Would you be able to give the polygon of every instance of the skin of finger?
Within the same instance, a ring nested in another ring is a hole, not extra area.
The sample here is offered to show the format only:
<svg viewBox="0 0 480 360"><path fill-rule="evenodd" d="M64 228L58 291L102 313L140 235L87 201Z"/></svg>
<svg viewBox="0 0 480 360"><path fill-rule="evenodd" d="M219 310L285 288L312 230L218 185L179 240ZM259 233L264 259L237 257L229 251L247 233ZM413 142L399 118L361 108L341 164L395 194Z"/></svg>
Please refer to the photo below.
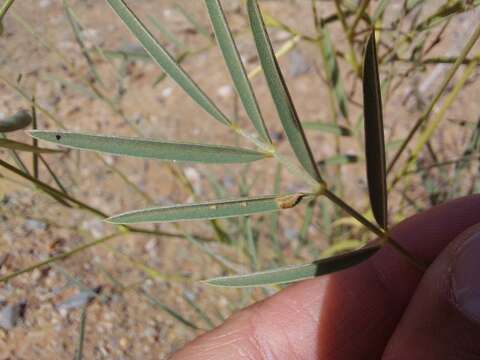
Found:
<svg viewBox="0 0 480 360"><path fill-rule="evenodd" d="M280 359L285 358L342 360L347 359L379 359L393 331L421 278L422 274L391 248L385 247L369 260L355 267L327 276L293 285L265 301L252 306L235 315L220 327L200 337L176 354L172 359ZM391 230L392 236L418 258L431 263L447 244L464 230L480 220L480 196L469 196L434 208L406 220Z"/></svg>
<svg viewBox="0 0 480 360"><path fill-rule="evenodd" d="M473 234L478 234L473 241L479 241L480 223L465 231L451 243L447 247L437 258L422 279L416 290L395 331L388 344L383 357L384 360L416 359L429 360L453 359L457 360L478 359L480 355L480 324L467 317L460 311L452 291L452 273L460 250L471 238Z"/></svg>

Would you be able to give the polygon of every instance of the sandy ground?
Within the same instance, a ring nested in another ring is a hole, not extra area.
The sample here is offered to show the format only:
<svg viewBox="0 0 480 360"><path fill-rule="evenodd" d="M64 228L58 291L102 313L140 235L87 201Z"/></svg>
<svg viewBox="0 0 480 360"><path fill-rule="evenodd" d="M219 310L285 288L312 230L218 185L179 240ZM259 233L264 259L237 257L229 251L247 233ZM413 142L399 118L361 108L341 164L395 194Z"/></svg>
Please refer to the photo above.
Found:
<svg viewBox="0 0 480 360"><path fill-rule="evenodd" d="M263 291L246 292L215 289L199 284L197 280L222 274L223 268L186 240L142 235L125 235L50 266L20 276L0 286L0 359L61 359L73 357L79 336L82 296L92 296L86 314L84 359L161 359L210 326L185 299L191 299L208 314L213 324L218 324L233 311L265 296ZM0 75L14 83L21 77L18 85L69 129L132 136L138 135L109 106L77 85L88 77L88 68L75 41L59 0L17 2L5 22L5 32L0 41ZM111 233L115 229L88 213L59 206L55 201L1 170L8 179L0 179L0 276ZM127 90L120 104L121 112L147 137L225 144L245 144L202 111L169 79L152 86L161 71L151 62L134 62L128 65L124 85ZM48 161L71 194L109 214L145 207L149 201L130 188L92 153L73 152L49 156ZM302 43L280 62L301 119L330 121L332 117L326 84L319 74L322 66L320 54L315 46ZM245 173L248 182L254 181L251 194L264 194L273 192L275 164L261 162L247 169L241 166L182 166L201 199L215 199L215 192L206 179L211 173L222 183L229 197L240 196L239 181ZM157 204L183 203L195 200L174 177L166 163L103 156L107 163L113 164ZM422 111L422 105L405 99L407 93L420 85L419 99L428 100L448 67L429 66L424 72L416 71L388 101L385 110L386 133L389 139L400 139ZM114 49L134 45L135 41L103 1L71 1L83 29L88 48ZM236 117L234 93L219 51L214 46L187 59L183 66L229 117ZM289 264L312 260L328 243L320 219L309 228L310 244L295 254L304 208L293 210L281 217L279 235ZM174 1L142 1L130 2L142 19L152 16L160 20L191 49L201 49L209 44L173 8ZM265 1L264 8L290 26L306 34L315 34L308 2L303 1ZM226 7L240 50L250 71L258 65L254 46L238 1L230 1ZM366 209L367 203L364 164L342 166L343 192L357 208ZM474 123L478 120L479 108L477 97L479 86L478 82L470 84L448 111L446 118ZM457 54L470 28L479 18L479 12L460 17L457 26L450 26L441 45L430 56ZM435 139L434 145L443 161L451 154L461 154L468 133L447 121ZM269 127L277 137L281 151L289 152L286 142L281 139L281 128L263 77L259 76L252 81ZM29 104L14 91L0 81L0 114L7 115ZM335 137L308 131L316 159L322 159L335 154ZM105 82L105 93L114 97L116 80L112 66L119 68L120 62L97 59L96 64ZM1 317L21 303L24 313L16 325L8 329ZM201 1L182 1L183 5L196 15L203 25L209 24ZM261 235L258 246L266 253L260 264L261 269L273 266L268 236ZM241 263L246 261L235 248L212 243L212 249ZM303 190L306 185L286 173L282 178L283 192ZM362 154L361 143L344 138L339 145L344 153ZM207 222L185 225L184 229L209 237L214 236ZM166 311L165 304L197 326L196 330L178 321ZM58 126L44 113L39 113L39 128L54 128ZM340 26L330 27L339 49L345 44ZM266 230L271 220L267 217L254 217L256 228ZM362 109L351 103L349 122L355 124ZM272 35L276 48L286 40L285 32L273 31ZM20 16L41 37L36 40L14 16ZM243 111L238 111L240 123L247 128L252 129ZM327 168L325 176L331 182L338 180L335 170ZM65 58L44 48L41 41L51 43ZM425 194L413 183L410 193L421 198ZM347 89L352 88L352 74L343 74ZM323 14L331 14L334 8L321 2ZM161 225L156 230L179 231L173 225ZM40 177L48 183L54 184L43 168ZM353 100L361 103L358 85ZM14 139L29 141L21 132ZM238 222L233 222L232 228L239 230ZM2 159L8 159L8 154L0 152ZM403 216L416 210L407 208ZM29 166L32 158L23 156ZM419 206L429 206L425 199ZM384 75L390 68L380 69Z"/></svg>

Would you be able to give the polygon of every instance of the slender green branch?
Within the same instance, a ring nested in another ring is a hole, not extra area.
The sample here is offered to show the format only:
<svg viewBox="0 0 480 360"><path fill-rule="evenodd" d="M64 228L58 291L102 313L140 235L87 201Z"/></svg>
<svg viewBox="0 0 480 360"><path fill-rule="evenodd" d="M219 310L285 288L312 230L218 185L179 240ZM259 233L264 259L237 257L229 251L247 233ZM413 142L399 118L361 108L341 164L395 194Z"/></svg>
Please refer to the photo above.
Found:
<svg viewBox="0 0 480 360"><path fill-rule="evenodd" d="M85 203L72 197L69 195L57 190L49 185L42 182L38 180L32 176L18 169L6 162L0 159L0 166L1 166L21 177L33 183L40 188L50 194L54 194L54 195L64 199L94 214L103 218L109 217L108 215L101 211L92 207Z"/></svg>
<svg viewBox="0 0 480 360"><path fill-rule="evenodd" d="M14 2L16 0L5 0L1 8L0 9L0 23L3 19L3 18L6 14L8 10Z"/></svg>
<svg viewBox="0 0 480 360"><path fill-rule="evenodd" d="M18 276L29 272L47 265L54 262L65 259L73 255L95 246L101 244L118 236L123 234L122 232L118 232L84 244L64 253L51 257L15 272L8 274L4 276L0 277L0 283L4 283Z"/></svg>
<svg viewBox="0 0 480 360"><path fill-rule="evenodd" d="M104 219L110 216L98 209L94 208L87 204L71 196L60 191L41 181L36 179L30 175L25 173L6 162L0 159L0 166L29 181L50 195L54 195L66 201L73 203L82 209L92 213L97 216ZM121 225L119 227L125 231L139 233L157 235L163 236L185 238L183 234L149 230L127 226ZM206 237L198 237L199 239L206 240Z"/></svg>
<svg viewBox="0 0 480 360"><path fill-rule="evenodd" d="M346 20L345 14L342 9L340 0L335 0L334 2L344 31L347 36L347 40L349 48L347 55L347 60L351 65L355 73L359 77L361 77L361 68L357 59L353 42L353 37L349 37L349 27Z"/></svg>
<svg viewBox="0 0 480 360"><path fill-rule="evenodd" d="M370 2L370 0L363 0L355 15L354 19L348 30L347 36L349 39L349 41L353 43L353 41L355 33L356 28L361 19L364 15L367 8Z"/></svg>
<svg viewBox="0 0 480 360"><path fill-rule="evenodd" d="M37 180L39 177L39 170L38 165L39 154L33 153L32 156L32 167L33 175ZM32 118L32 127L35 131L37 128L37 119L35 105L35 99L36 98L32 97L32 104L31 108ZM33 138L32 143L34 147L38 147L38 140Z"/></svg>

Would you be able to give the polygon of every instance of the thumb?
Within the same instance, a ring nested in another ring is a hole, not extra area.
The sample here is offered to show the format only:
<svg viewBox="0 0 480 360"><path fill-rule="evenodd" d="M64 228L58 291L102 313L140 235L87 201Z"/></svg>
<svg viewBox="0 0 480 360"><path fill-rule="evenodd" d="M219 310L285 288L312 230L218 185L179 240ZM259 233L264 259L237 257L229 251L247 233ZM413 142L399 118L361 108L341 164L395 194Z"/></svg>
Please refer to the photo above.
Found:
<svg viewBox="0 0 480 360"><path fill-rule="evenodd" d="M404 359L421 360L437 359L454 359L458 360L478 358L480 353L480 224L477 224L460 235L440 254L424 276L416 290L409 305L390 340L383 357L384 360Z"/></svg>

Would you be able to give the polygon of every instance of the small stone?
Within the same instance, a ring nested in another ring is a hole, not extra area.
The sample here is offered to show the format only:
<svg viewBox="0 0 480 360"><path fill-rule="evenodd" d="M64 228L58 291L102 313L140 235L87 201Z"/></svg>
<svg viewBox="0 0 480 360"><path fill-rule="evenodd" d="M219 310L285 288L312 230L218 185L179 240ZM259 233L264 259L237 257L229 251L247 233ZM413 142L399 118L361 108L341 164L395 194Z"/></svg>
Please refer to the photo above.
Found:
<svg viewBox="0 0 480 360"><path fill-rule="evenodd" d="M44 230L46 229L47 225L43 222L31 219L27 219L29 220L26 220L24 226L27 231Z"/></svg>
<svg viewBox="0 0 480 360"><path fill-rule="evenodd" d="M217 93L220 97L225 98L229 98L233 93L232 87L229 85L225 85L218 88Z"/></svg>
<svg viewBox="0 0 480 360"><path fill-rule="evenodd" d="M94 238L99 238L106 235L106 223L100 220L95 219L86 221L82 224L82 228L88 230Z"/></svg>
<svg viewBox="0 0 480 360"><path fill-rule="evenodd" d="M125 350L128 348L128 340L124 337L120 339L119 344L122 349Z"/></svg>
<svg viewBox="0 0 480 360"><path fill-rule="evenodd" d="M189 299L189 300L193 302L195 301L197 296L196 295L196 294L191 291L185 290L183 293L185 297Z"/></svg>
<svg viewBox="0 0 480 360"><path fill-rule="evenodd" d="M157 245L157 242L155 238L151 238L145 245L145 250L149 253L154 253Z"/></svg>
<svg viewBox="0 0 480 360"><path fill-rule="evenodd" d="M284 230L284 235L287 239L292 240L298 239L299 233L297 230L289 228L288 228Z"/></svg>
<svg viewBox="0 0 480 360"><path fill-rule="evenodd" d="M194 168L192 167L186 167L185 170L185 175L187 179L191 182L193 187L196 194L201 194L202 190L201 177L200 173Z"/></svg>
<svg viewBox="0 0 480 360"><path fill-rule="evenodd" d="M42 275L42 273L38 268L31 272L31 278L32 282L37 283L40 279Z"/></svg>
<svg viewBox="0 0 480 360"><path fill-rule="evenodd" d="M52 1L50 0L41 0L39 3L39 7L41 8L45 8L51 5Z"/></svg>
<svg viewBox="0 0 480 360"><path fill-rule="evenodd" d="M114 157L110 155L104 155L105 160L108 165L113 165L114 163Z"/></svg>
<svg viewBox="0 0 480 360"><path fill-rule="evenodd" d="M161 92L162 97L167 98L171 96L173 92L173 89L170 87L166 87L168 88L163 89Z"/></svg>
<svg viewBox="0 0 480 360"><path fill-rule="evenodd" d="M0 311L0 327L6 330L10 330L14 328L17 324L20 319L24 317L26 305L25 301L17 303L4 306Z"/></svg>
<svg viewBox="0 0 480 360"><path fill-rule="evenodd" d="M56 306L56 308L62 316L65 316L70 310L79 308L84 306L88 304L96 295L96 294L91 291L82 291L62 302Z"/></svg>
<svg viewBox="0 0 480 360"><path fill-rule="evenodd" d="M7 262L9 255L10 254L7 253L0 255L0 269L1 269L3 265Z"/></svg>
<svg viewBox="0 0 480 360"><path fill-rule="evenodd" d="M86 42L86 47L89 48L93 47L95 45L100 45L101 42L100 39L98 31L96 29L88 28L89 29L85 29L81 32L85 42Z"/></svg>

